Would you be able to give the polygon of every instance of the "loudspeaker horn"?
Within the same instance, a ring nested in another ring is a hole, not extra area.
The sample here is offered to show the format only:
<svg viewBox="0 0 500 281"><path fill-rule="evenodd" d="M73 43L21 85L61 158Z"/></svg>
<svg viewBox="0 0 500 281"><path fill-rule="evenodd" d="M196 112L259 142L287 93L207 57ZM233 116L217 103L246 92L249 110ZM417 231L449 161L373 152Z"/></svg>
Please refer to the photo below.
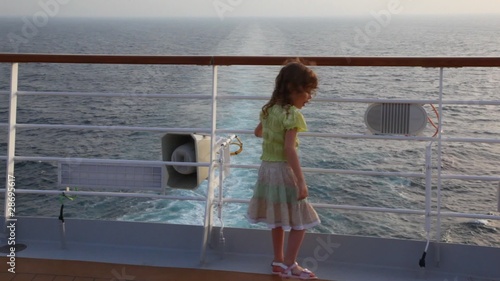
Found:
<svg viewBox="0 0 500 281"><path fill-rule="evenodd" d="M197 163L210 161L210 150L211 140L210 136L195 134L169 133L162 136L162 157L163 161L183 162L195 162ZM168 175L167 186L174 188L189 189L194 189L198 187L200 183L207 179L209 167L172 165L166 165Z"/></svg>

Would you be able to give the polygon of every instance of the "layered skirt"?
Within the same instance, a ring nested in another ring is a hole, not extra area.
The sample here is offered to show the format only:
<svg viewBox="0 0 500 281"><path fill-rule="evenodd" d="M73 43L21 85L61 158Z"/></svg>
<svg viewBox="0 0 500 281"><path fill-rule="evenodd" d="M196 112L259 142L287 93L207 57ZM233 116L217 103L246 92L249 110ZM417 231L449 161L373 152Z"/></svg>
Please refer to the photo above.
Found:
<svg viewBox="0 0 500 281"><path fill-rule="evenodd" d="M319 224L320 220L315 210L308 202L307 198L302 200L298 201L298 186L297 179L288 163L284 162L275 162L263 161L259 170L257 183L254 188L254 192L248 207L247 218L251 223L266 223L269 228L274 228L281 227L285 230L295 229L296 230L302 230L310 228Z"/></svg>

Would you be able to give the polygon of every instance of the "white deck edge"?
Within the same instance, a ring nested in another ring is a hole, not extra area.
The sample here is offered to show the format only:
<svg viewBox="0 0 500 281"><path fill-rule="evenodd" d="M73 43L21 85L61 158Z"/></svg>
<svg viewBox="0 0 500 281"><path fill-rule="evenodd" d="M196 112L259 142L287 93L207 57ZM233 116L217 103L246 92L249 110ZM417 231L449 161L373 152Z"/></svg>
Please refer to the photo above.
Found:
<svg viewBox="0 0 500 281"><path fill-rule="evenodd" d="M61 222L55 218L40 218L20 217L16 223L16 242L27 245L26 249L17 253L15 257L74 260L168 267L199 268L258 273L269 273L272 256L269 230L229 228L224 228L225 244L224 256L217 245L219 229L214 227L213 247L208 248L205 264L200 263L200 246L203 230L202 226L155 223L69 219L65 220L66 238L66 249L62 249L61 236ZM425 246L425 241L421 241L326 234L308 233L306 237L300 253L299 262L313 270L323 280L351 281L364 280L430 280L434 281L455 280L500 280L500 268L498 264L500 257L500 248L439 243L440 262L438 266L436 259L437 243L432 243L426 256L426 268L420 268L418 264Z"/></svg>

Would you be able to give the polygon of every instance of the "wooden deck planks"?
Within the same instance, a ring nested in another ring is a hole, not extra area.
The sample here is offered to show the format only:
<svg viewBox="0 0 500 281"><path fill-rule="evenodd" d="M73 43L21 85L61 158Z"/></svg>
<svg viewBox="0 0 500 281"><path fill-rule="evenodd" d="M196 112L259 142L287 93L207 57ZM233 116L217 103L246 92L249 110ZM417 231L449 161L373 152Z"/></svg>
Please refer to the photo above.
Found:
<svg viewBox="0 0 500 281"><path fill-rule="evenodd" d="M16 261L16 274L9 273L3 266L3 271L0 275L1 281L112 281L171 281L194 280L213 281L265 281L282 280L281 277L270 274L261 274L201 269L177 268L158 267L116 264L78 261L52 260L24 258L18 258ZM1 257L0 263L6 264L6 258Z"/></svg>

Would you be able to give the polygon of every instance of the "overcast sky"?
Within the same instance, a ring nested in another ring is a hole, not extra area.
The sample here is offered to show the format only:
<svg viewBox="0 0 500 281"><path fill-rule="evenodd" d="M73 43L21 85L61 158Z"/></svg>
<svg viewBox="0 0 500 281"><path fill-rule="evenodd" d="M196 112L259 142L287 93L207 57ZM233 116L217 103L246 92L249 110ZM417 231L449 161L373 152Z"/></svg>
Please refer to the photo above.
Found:
<svg viewBox="0 0 500 281"><path fill-rule="evenodd" d="M118 17L127 16L140 17L170 17L174 16L191 17L227 17L250 16L324 16L355 15L368 15L372 12L377 12L392 9L401 14L462 14L466 13L495 14L500 14L500 0L0 0L0 16L33 16L45 13L52 17L84 16L89 17Z"/></svg>

